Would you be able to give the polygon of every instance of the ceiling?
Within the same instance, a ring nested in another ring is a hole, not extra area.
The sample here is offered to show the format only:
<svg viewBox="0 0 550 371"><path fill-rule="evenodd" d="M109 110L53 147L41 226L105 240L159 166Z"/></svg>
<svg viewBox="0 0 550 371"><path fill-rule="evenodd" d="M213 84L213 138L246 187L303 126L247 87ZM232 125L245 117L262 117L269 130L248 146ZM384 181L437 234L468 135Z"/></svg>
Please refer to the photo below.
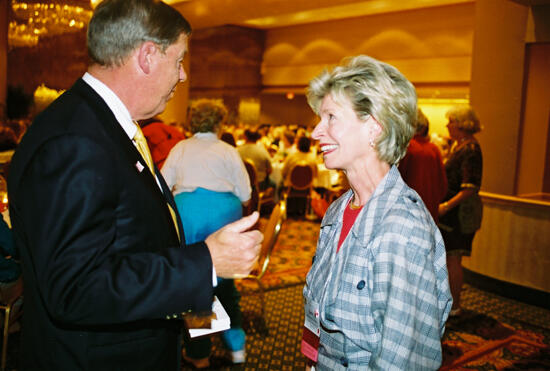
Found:
<svg viewBox="0 0 550 371"><path fill-rule="evenodd" d="M340 19L392 12L396 12L438 6L471 2L476 0L163 0L179 10L188 20L194 29L198 29L226 25L234 25L264 29Z"/></svg>

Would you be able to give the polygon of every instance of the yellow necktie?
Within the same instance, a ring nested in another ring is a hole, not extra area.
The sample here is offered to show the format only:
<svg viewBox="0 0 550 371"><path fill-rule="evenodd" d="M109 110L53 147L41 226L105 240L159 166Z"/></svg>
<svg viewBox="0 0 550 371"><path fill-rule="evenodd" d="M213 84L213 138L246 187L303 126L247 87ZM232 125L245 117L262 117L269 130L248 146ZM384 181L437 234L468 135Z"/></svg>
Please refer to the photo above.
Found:
<svg viewBox="0 0 550 371"><path fill-rule="evenodd" d="M153 176L155 176L154 166L151 154L145 137L139 125L140 124L135 123L137 129L133 139L136 143L136 147L142 156L146 163ZM176 215L171 205L167 203L170 212L173 220L173 222L177 232L178 238L181 241Z"/></svg>

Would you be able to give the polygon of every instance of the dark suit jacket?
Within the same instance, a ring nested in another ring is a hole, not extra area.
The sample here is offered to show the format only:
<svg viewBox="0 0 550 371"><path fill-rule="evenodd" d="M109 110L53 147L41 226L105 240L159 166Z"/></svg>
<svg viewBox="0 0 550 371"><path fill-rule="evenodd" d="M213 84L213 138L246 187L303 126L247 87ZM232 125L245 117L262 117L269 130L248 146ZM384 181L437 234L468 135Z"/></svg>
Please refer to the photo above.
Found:
<svg viewBox="0 0 550 371"><path fill-rule="evenodd" d="M16 243L21 253L25 290L25 311L23 320L21 369L78 370L179 370L181 312L209 309L212 299L212 264L209 252L204 242L185 247L185 242L179 243L167 203L177 209L160 173L159 178L164 188L163 194L139 153L103 100L81 79L36 118L17 149L12 161L8 183L10 203L10 212ZM138 161L146 168L139 172Z"/></svg>

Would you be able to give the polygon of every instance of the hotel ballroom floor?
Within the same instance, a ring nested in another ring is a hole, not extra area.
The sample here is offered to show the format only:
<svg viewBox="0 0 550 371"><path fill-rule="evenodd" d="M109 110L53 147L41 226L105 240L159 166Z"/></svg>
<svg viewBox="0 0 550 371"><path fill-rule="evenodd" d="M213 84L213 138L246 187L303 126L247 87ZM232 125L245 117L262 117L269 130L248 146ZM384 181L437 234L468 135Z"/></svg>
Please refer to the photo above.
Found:
<svg viewBox="0 0 550 371"><path fill-rule="evenodd" d="M288 218L283 226L266 279L271 289L266 292L265 316L261 316L260 301L258 295L244 295L241 302L245 322L247 359L246 364L231 366L218 336L213 336L214 345L211 360L211 369L218 370L305 370L305 361L300 352L300 344L303 321L302 290L306 269L296 269L296 265L311 260L310 256L313 252L318 231L318 223L292 218ZM463 292L464 313L460 318L448 320L443 342L444 358L443 370L550 370L550 310L509 299L466 285ZM9 335L7 370L17 370L19 351L19 333ZM298 276L293 279L273 279L276 274ZM308 255L295 260L287 258L293 254ZM182 363L182 370L193 370L189 364Z"/></svg>

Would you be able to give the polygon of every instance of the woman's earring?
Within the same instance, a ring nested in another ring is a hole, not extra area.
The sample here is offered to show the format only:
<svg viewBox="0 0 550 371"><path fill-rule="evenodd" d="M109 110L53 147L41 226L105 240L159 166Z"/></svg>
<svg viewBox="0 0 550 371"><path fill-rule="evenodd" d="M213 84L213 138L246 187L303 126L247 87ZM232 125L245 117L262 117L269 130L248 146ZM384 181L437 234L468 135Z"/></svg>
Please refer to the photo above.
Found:
<svg viewBox="0 0 550 371"><path fill-rule="evenodd" d="M369 144L373 149L375 145L375 144L373 139L371 138L369 142Z"/></svg>

